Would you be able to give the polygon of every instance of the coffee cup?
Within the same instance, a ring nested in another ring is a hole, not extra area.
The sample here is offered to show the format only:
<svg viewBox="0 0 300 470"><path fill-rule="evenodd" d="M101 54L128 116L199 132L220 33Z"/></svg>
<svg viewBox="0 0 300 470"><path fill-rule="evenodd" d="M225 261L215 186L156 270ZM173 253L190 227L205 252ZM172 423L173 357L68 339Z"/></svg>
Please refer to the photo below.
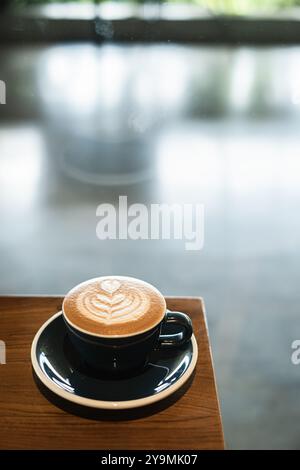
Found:
<svg viewBox="0 0 300 470"><path fill-rule="evenodd" d="M161 293L153 286L141 280L122 276L106 276L92 279L82 283L72 289L65 297L62 310L69 338L75 350L86 364L93 369L112 374L127 374L141 369L148 364L151 354L159 348L178 348L190 340L193 332L191 319L185 313L168 311L165 300ZM168 333L165 325L172 325L172 332Z"/></svg>

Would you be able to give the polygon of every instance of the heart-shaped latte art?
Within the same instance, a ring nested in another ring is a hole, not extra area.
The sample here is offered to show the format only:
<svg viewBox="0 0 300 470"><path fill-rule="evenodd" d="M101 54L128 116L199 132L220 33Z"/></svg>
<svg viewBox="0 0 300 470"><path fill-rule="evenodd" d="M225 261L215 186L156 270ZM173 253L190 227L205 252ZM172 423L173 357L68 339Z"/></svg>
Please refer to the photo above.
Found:
<svg viewBox="0 0 300 470"><path fill-rule="evenodd" d="M117 323L121 323L137 319L143 315L149 310L150 300L146 293L134 287L121 291L122 283L115 279L106 279L101 281L98 292L83 291L77 300L80 310L84 310L86 315L91 318L96 318L100 321L108 325Z"/></svg>
<svg viewBox="0 0 300 470"><path fill-rule="evenodd" d="M103 290L111 294L115 292L120 288L121 284L117 279L106 279L101 282L100 285L102 289Z"/></svg>

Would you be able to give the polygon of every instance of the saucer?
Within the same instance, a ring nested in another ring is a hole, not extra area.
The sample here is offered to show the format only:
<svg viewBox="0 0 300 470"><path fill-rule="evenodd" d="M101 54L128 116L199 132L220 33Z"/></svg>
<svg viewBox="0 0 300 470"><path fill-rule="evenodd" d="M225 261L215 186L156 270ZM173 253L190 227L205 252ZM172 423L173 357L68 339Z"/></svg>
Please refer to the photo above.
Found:
<svg viewBox="0 0 300 470"><path fill-rule="evenodd" d="M69 340L61 311L53 316L39 329L32 343L31 354L32 366L37 377L48 390L57 396L75 404L102 410L122 410L142 407L159 401L171 395L182 387L191 376L197 362L198 350L194 334L190 341L180 347L172 349L162 349L152 352L148 366L138 373L122 378L113 378L99 372L90 370L88 366L81 361Z"/></svg>

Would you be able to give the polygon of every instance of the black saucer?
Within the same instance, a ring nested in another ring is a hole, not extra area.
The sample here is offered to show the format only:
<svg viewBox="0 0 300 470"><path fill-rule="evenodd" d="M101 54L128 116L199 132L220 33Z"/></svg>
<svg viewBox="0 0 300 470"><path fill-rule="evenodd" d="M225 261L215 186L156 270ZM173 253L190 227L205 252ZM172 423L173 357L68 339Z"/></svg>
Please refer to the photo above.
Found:
<svg viewBox="0 0 300 470"><path fill-rule="evenodd" d="M91 369L81 361L68 339L61 311L49 319L40 329L37 333L32 344L31 357L34 372L44 387L57 396L63 399L81 406L106 410L123 410L141 407L155 403L171 395L182 387L190 377L196 365L198 350L194 335L187 344L177 349L161 350L153 352L149 365L143 370L138 373L121 378L109 377Z"/></svg>

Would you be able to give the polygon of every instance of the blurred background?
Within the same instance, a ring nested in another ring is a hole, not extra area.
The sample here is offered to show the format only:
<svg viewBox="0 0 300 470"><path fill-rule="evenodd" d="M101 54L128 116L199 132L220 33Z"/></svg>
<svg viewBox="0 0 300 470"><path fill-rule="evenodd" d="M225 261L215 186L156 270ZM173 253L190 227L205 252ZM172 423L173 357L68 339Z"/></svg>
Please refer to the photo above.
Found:
<svg viewBox="0 0 300 470"><path fill-rule="evenodd" d="M205 300L222 410L227 446L232 449L261 448L300 448L300 411L298 404L300 369L291 364L291 342L300 338L299 300L300 252L300 128L300 1L292 0L195 0L183 2L51 2L35 0L2 0L0 18L0 79L6 83L6 104L0 104L0 294L63 294L77 283L97 275L124 274L142 278L154 284L166 295L203 296ZM118 204L119 195L128 195L128 203L203 203L205 207L205 242L202 251L185 251L183 242L170 240L142 241L113 240L101 241L96 238L96 207L103 202Z"/></svg>

